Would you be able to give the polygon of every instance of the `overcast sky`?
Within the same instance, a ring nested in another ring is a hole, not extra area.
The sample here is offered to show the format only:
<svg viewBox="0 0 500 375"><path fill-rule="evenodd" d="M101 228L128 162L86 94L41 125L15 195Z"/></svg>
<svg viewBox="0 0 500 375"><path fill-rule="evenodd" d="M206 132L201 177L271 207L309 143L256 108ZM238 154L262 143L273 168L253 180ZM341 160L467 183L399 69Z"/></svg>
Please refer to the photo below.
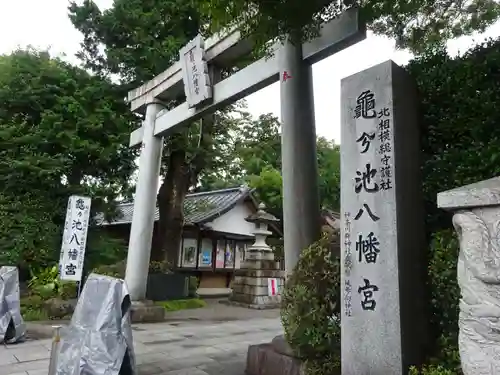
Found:
<svg viewBox="0 0 500 375"><path fill-rule="evenodd" d="M39 48L49 48L53 54L64 54L68 60L77 63L74 54L78 51L81 35L73 27L67 16L68 0L0 0L0 53L7 53L18 47L29 45ZM393 42L385 38L368 35L367 39L351 47L316 64L313 69L317 134L340 141L340 79L389 59L404 65L411 57L407 52L395 51ZM255 115L271 112L279 116L280 109L278 84L274 84L248 97L249 110ZM464 52L472 45L488 37L498 37L500 33L500 21L483 34L451 41L448 46L451 54ZM103 9L111 6L113 0L94 0Z"/></svg>

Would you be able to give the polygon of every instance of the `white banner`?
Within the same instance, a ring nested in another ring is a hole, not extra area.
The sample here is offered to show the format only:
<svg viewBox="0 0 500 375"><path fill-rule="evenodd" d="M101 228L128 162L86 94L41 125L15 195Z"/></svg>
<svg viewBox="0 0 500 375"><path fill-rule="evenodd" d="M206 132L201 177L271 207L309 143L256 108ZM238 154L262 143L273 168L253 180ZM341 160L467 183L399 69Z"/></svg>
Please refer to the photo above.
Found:
<svg viewBox="0 0 500 375"><path fill-rule="evenodd" d="M278 285L278 280L275 278L268 278L268 295L270 296L274 296L279 294Z"/></svg>
<svg viewBox="0 0 500 375"><path fill-rule="evenodd" d="M59 276L61 280L76 281L81 281L84 262L87 234L90 212L91 200L89 197L77 196L71 196L68 201L67 211L60 254L59 269Z"/></svg>

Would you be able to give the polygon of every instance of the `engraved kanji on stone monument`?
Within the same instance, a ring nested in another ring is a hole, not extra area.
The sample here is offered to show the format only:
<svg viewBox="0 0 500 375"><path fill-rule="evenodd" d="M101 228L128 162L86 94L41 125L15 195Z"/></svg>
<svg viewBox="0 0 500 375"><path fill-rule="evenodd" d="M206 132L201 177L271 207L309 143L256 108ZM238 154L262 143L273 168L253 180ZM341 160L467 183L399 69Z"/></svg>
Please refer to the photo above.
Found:
<svg viewBox="0 0 500 375"><path fill-rule="evenodd" d="M342 374L402 375L407 373L408 365L418 363L420 359L419 345L414 346L415 350L410 350L407 340L420 343L423 330L420 323L423 319L418 301L423 283L418 272L425 249L423 215L419 175L419 139L414 88L403 70L389 61L342 80L341 167L341 203L343 226L341 289L343 293L342 314Z"/></svg>

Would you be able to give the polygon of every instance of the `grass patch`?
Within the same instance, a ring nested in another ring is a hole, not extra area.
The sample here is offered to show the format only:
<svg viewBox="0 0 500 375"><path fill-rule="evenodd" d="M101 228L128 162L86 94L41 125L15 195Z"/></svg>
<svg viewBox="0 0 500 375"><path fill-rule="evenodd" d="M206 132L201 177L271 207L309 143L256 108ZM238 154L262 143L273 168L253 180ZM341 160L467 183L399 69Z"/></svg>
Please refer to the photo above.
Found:
<svg viewBox="0 0 500 375"><path fill-rule="evenodd" d="M25 321L46 321L56 319L53 317L49 316L43 305L43 300L40 296L32 295L21 299L21 315ZM193 298L191 299L165 301L160 301L155 303L156 305L161 306L168 312L178 311L192 309L202 308L207 306L206 302L200 299Z"/></svg>
<svg viewBox="0 0 500 375"><path fill-rule="evenodd" d="M27 309L21 312L22 316L25 321L48 321L49 317L46 311L42 309Z"/></svg>
<svg viewBox="0 0 500 375"><path fill-rule="evenodd" d="M25 321L38 321L49 320L48 314L43 308L43 299L39 296L33 295L27 297L21 298L20 303L21 315Z"/></svg>
<svg viewBox="0 0 500 375"><path fill-rule="evenodd" d="M178 311L182 310L191 309L202 308L207 306L206 302L200 299L193 298L193 299L178 300L166 301L160 301L156 302L156 304L163 307L166 311Z"/></svg>

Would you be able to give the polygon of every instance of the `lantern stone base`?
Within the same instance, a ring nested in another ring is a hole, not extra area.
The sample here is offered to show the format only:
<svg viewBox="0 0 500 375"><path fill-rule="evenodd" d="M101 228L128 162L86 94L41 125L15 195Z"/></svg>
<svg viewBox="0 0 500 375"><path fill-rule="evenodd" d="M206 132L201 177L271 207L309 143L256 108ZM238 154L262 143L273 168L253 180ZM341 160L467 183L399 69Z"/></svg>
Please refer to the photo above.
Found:
<svg viewBox="0 0 500 375"><path fill-rule="evenodd" d="M250 268L246 269L241 269L236 272L233 283L232 294L229 298L229 304L256 309L268 309L279 308L281 303L281 296L279 293L284 285L284 271L273 269L261 269ZM270 297L268 289L268 278L275 278L277 281L277 286L278 294Z"/></svg>

